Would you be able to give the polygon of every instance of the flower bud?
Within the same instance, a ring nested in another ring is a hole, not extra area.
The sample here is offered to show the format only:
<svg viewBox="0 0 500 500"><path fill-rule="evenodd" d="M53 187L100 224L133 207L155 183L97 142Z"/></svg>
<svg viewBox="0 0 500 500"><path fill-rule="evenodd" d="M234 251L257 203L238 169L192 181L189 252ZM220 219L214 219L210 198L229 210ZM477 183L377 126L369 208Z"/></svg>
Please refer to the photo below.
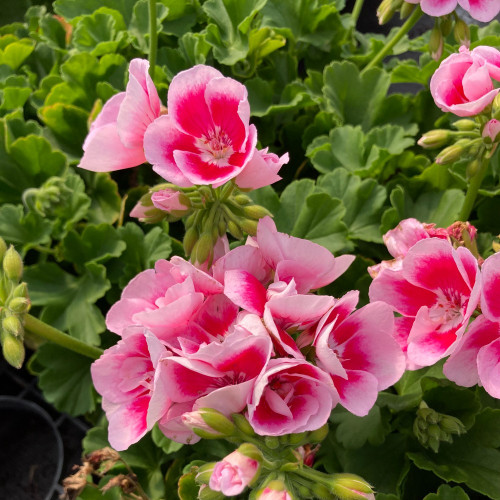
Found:
<svg viewBox="0 0 500 500"><path fill-rule="evenodd" d="M206 230L202 233L200 237L194 246L192 253L192 261L201 264L209 260L213 252L213 242L212 231L210 228L210 231Z"/></svg>
<svg viewBox="0 0 500 500"><path fill-rule="evenodd" d="M280 445L279 438L276 436L265 436L264 439L265 444L268 448L273 449L277 449Z"/></svg>
<svg viewBox="0 0 500 500"><path fill-rule="evenodd" d="M497 94L492 104L492 114L493 118L498 119L500 119L500 94Z"/></svg>
<svg viewBox="0 0 500 500"><path fill-rule="evenodd" d="M292 496L283 481L279 480L271 480L264 488L257 492L256 496L256 500L292 500ZM304 491L300 492L304 498L309 498L311 494L310 488L303 487Z"/></svg>
<svg viewBox="0 0 500 500"><path fill-rule="evenodd" d="M309 437L307 432L300 432L302 433L297 433L291 434L288 436L289 444L293 446L298 446L303 443L307 441Z"/></svg>
<svg viewBox="0 0 500 500"><path fill-rule="evenodd" d="M215 439L223 437L228 437L233 435L235 430L234 424L225 416L220 412L214 409L208 408L203 408L196 411L187 412L182 415L182 423L194 431L198 435L203 438L210 439Z"/></svg>
<svg viewBox="0 0 500 500"><path fill-rule="evenodd" d="M452 126L456 129L460 131L472 131L476 130L477 126L476 122L472 120L468 119L461 119L452 123Z"/></svg>
<svg viewBox="0 0 500 500"><path fill-rule="evenodd" d="M454 144L442 150L438 155L434 161L438 164L449 164L453 163L461 158L467 151L471 141L467 139L463 139L458 141Z"/></svg>
<svg viewBox="0 0 500 500"><path fill-rule="evenodd" d="M483 129L482 136L486 142L494 143L500 141L500 121L496 120L497 119L492 119L486 123Z"/></svg>
<svg viewBox="0 0 500 500"><path fill-rule="evenodd" d="M405 19L410 16L413 12L416 6L415 4L409 3L405 1L404 1L401 7L400 12L400 19Z"/></svg>
<svg viewBox="0 0 500 500"><path fill-rule="evenodd" d="M255 236L257 234L257 230L258 222L254 220L246 219L241 219L240 224L241 229L247 234L251 236Z"/></svg>
<svg viewBox="0 0 500 500"><path fill-rule="evenodd" d="M258 220L266 216L271 216L271 213L265 208L259 205L250 205L243 207L243 212L244 216L250 219L253 219Z"/></svg>
<svg viewBox="0 0 500 500"><path fill-rule="evenodd" d="M323 425L323 426L316 430L309 432L308 439L310 443L318 443L322 441L327 437L329 430L328 424L327 423Z"/></svg>
<svg viewBox="0 0 500 500"><path fill-rule="evenodd" d="M23 314L28 312L30 308L31 304L29 300L23 297L18 297L14 298L9 302L8 307L11 311L17 314Z"/></svg>
<svg viewBox="0 0 500 500"><path fill-rule="evenodd" d="M5 274L9 280L17 282L21 278L23 271L23 263L21 258L19 254L12 245L11 245L4 255L3 263L3 267Z"/></svg>
<svg viewBox="0 0 500 500"><path fill-rule="evenodd" d="M467 24L462 19L458 18L455 22L454 30L453 31L454 37L456 41L460 45L464 45L469 48L470 42L470 30Z"/></svg>
<svg viewBox="0 0 500 500"><path fill-rule="evenodd" d="M252 203L252 199L246 195L239 193L241 194L236 195L232 198L237 204L242 206L247 205Z"/></svg>
<svg viewBox="0 0 500 500"><path fill-rule="evenodd" d="M23 283L18 284L14 289L11 295L15 298L25 298L29 299L27 285L24 281Z"/></svg>
<svg viewBox="0 0 500 500"><path fill-rule="evenodd" d="M436 24L431 31L428 47L429 45L429 50L433 59L437 61L441 58L444 46L444 39L440 29Z"/></svg>
<svg viewBox="0 0 500 500"><path fill-rule="evenodd" d="M378 20L380 25L387 23L393 16L398 9L402 4L402 0L382 0L377 10L377 14Z"/></svg>
<svg viewBox="0 0 500 500"><path fill-rule="evenodd" d="M436 130L431 130L423 134L421 138L418 141L418 145L424 148L428 149L432 149L441 147L448 143L451 137L450 131L445 129L434 129Z"/></svg>
<svg viewBox="0 0 500 500"><path fill-rule="evenodd" d="M471 160L468 164L466 168L466 178L469 180L477 174L481 165L481 160L480 160L476 158L476 159Z"/></svg>
<svg viewBox="0 0 500 500"><path fill-rule="evenodd" d="M2 329L11 335L18 337L22 337L24 330L21 322L16 315L11 315L6 317L2 321Z"/></svg>
<svg viewBox="0 0 500 500"><path fill-rule="evenodd" d="M249 436L253 436L255 435L255 431L254 430L244 415L237 413L231 415L232 421L233 419L234 424L240 431Z"/></svg>
<svg viewBox="0 0 500 500"><path fill-rule="evenodd" d="M192 252L196 243L197 243L199 236L198 230L195 225L187 229L183 240L183 244L185 253L189 256Z"/></svg>
<svg viewBox="0 0 500 500"><path fill-rule="evenodd" d="M232 236L237 239L243 239L243 233L239 226L234 222L232 220L228 220L227 223L227 229Z"/></svg>
<svg viewBox="0 0 500 500"><path fill-rule="evenodd" d="M353 474L346 473L342 474L334 474L332 481L332 492L342 500L365 500L367 499L374 500L375 498L373 490L369 484L360 477Z"/></svg>
<svg viewBox="0 0 500 500"><path fill-rule="evenodd" d="M209 486L204 484L200 488L198 495L198 499L201 500L224 500L225 496L219 491L215 491L211 489L210 488Z"/></svg>
<svg viewBox="0 0 500 500"><path fill-rule="evenodd" d="M441 17L440 29L443 36L445 38L450 34L453 28L453 21L451 17L452 16L445 16Z"/></svg>
<svg viewBox="0 0 500 500"><path fill-rule="evenodd" d="M6 361L12 366L19 369L22 365L24 360L25 354L24 346L22 341L14 336L7 333L8 332L2 331L2 349L3 355Z"/></svg>

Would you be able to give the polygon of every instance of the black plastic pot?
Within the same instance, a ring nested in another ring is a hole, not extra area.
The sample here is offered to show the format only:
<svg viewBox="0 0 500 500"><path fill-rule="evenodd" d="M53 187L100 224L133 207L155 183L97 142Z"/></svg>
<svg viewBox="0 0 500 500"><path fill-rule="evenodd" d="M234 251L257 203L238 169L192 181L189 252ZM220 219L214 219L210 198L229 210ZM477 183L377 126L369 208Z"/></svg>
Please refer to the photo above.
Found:
<svg viewBox="0 0 500 500"><path fill-rule="evenodd" d="M0 497L11 500L50 500L56 490L63 464L63 444L58 430L51 418L42 408L35 403L8 396L0 396Z"/></svg>

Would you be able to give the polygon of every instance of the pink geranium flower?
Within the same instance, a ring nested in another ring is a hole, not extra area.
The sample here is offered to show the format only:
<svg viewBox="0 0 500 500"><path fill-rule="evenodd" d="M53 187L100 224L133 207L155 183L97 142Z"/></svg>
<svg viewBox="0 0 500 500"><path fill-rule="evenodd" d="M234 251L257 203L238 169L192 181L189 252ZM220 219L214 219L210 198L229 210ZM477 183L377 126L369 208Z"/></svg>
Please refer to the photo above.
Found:
<svg viewBox="0 0 500 500"><path fill-rule="evenodd" d="M199 65L175 75L170 85L168 95L168 114L160 117L149 126L144 138L144 145L146 157L158 174L177 185L184 187L209 184L219 186L240 174L249 162L254 154L257 137L255 126L249 124L250 112L246 88L238 82L221 74L218 70L204 65Z"/></svg>
<svg viewBox="0 0 500 500"><path fill-rule="evenodd" d="M111 446L117 450L124 450L141 439L154 424L167 410L170 405L170 401L164 398L155 407L153 412L150 404L155 388L155 370L158 362L161 357L168 355L166 348L153 336L145 333L142 329L133 327L124 330L122 338L117 344L106 350L102 356L91 365L91 373L95 389L103 396L102 405L107 417L109 424L108 436Z"/></svg>
<svg viewBox="0 0 500 500"><path fill-rule="evenodd" d="M238 495L255 479L259 472L260 468L260 462L243 454L238 450L236 450L225 457L223 460L216 463L209 482L210 489L214 491L219 491L228 496Z"/></svg>
<svg viewBox="0 0 500 500"><path fill-rule="evenodd" d="M129 81L125 92L117 94L107 101L100 113L91 125L89 133L83 145L84 154L78 166L87 170L103 172L111 171L133 167L144 163L146 159L144 154L143 143L144 134L147 128L160 114L161 104L155 87L148 73L149 65L148 61L140 59L134 59L130 62L129 71Z"/></svg>
<svg viewBox="0 0 500 500"><path fill-rule="evenodd" d="M353 312L358 301L359 292L346 293L324 317L319 323L315 340L317 364L330 375L339 394L341 404L352 413L359 416L367 415L377 399L378 392L387 388L399 380L405 369L405 359L401 349L393 337L394 319L391 307L383 302L374 302Z"/></svg>
<svg viewBox="0 0 500 500"><path fill-rule="evenodd" d="M498 142L499 139L500 141L500 121L496 120L497 119L492 119L486 123L483 129L482 136L484 137L488 137L490 138L492 142Z"/></svg>
<svg viewBox="0 0 500 500"><path fill-rule="evenodd" d="M275 436L315 430L325 424L333 408L338 401L338 396L330 377L320 369L303 360L282 358L269 361L267 368L256 380L251 398L248 404L248 419L257 434Z"/></svg>
<svg viewBox="0 0 500 500"><path fill-rule="evenodd" d="M443 61L431 78L430 90L436 104L441 110L463 117L478 115L491 103L500 90L494 86L492 79L500 82L500 53L496 48L485 46L479 46L471 51L463 45L459 53L451 55Z"/></svg>
<svg viewBox="0 0 500 500"><path fill-rule="evenodd" d="M472 16L475 19L482 22L490 22L500 11L500 5L497 0L405 0L406 2L415 4L420 3L423 12L429 15L437 17L446 15L454 11L458 4Z"/></svg>
<svg viewBox="0 0 500 500"><path fill-rule="evenodd" d="M432 238L419 241L409 250L402 263L402 270L383 269L370 286L369 294L371 302L379 300L389 304L404 317L396 319L396 338L407 352L409 367L428 366L451 353L462 335L479 301L480 287L480 278L477 260L465 247L459 247L456 251L448 241Z"/></svg>
<svg viewBox="0 0 500 500"><path fill-rule="evenodd" d="M473 321L457 348L446 362L444 366L443 371L447 378L462 386L469 387L479 383L492 396L500 399L500 322L487 320L486 316L482 315Z"/></svg>

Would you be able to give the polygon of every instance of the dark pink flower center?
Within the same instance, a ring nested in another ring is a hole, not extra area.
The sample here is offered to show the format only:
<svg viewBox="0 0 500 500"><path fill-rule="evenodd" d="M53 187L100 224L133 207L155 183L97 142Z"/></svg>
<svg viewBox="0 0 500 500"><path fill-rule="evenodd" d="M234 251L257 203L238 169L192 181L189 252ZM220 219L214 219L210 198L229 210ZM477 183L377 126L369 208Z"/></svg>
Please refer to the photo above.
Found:
<svg viewBox="0 0 500 500"><path fill-rule="evenodd" d="M196 145L200 152L200 155L203 161L207 163L214 164L220 167L229 165L229 159L234 152L231 139L226 132L222 131L219 126L214 129L209 131L206 136L204 135L200 138L196 139Z"/></svg>
<svg viewBox="0 0 500 500"><path fill-rule="evenodd" d="M463 321L464 316L463 314L468 302L468 298L455 290L441 290L436 293L436 302L429 310L429 318L433 321L439 324L447 330L459 326Z"/></svg>

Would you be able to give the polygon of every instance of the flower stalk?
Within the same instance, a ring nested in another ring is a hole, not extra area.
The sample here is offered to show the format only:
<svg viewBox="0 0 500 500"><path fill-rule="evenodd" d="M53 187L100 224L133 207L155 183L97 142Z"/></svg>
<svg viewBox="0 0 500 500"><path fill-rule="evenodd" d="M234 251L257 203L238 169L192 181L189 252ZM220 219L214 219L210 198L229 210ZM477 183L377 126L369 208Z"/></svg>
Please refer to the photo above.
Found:
<svg viewBox="0 0 500 500"><path fill-rule="evenodd" d="M361 72L361 74L366 73L370 69L377 66L384 58L385 56L389 55L394 47L410 30L417 22L423 14L422 9L418 6L411 15L400 28L394 36L388 41L384 47L367 65Z"/></svg>
<svg viewBox="0 0 500 500"><path fill-rule="evenodd" d="M79 354L81 354L92 359L97 359L102 355L103 351L97 347L91 346L75 338L70 336L43 322L28 313L25 318L24 326L25 330L39 337L43 338L63 347Z"/></svg>
<svg viewBox="0 0 500 500"><path fill-rule="evenodd" d="M156 0L149 0L149 27L150 37L149 58L149 62L150 66L149 71L151 78L154 79L156 59L158 34L157 33L156 10Z"/></svg>
<svg viewBox="0 0 500 500"><path fill-rule="evenodd" d="M472 211L479 189L484 178L488 167L489 161L489 157L485 155L482 160L477 171L475 173L471 178L467 190L465 200L457 220L465 221L468 220Z"/></svg>

